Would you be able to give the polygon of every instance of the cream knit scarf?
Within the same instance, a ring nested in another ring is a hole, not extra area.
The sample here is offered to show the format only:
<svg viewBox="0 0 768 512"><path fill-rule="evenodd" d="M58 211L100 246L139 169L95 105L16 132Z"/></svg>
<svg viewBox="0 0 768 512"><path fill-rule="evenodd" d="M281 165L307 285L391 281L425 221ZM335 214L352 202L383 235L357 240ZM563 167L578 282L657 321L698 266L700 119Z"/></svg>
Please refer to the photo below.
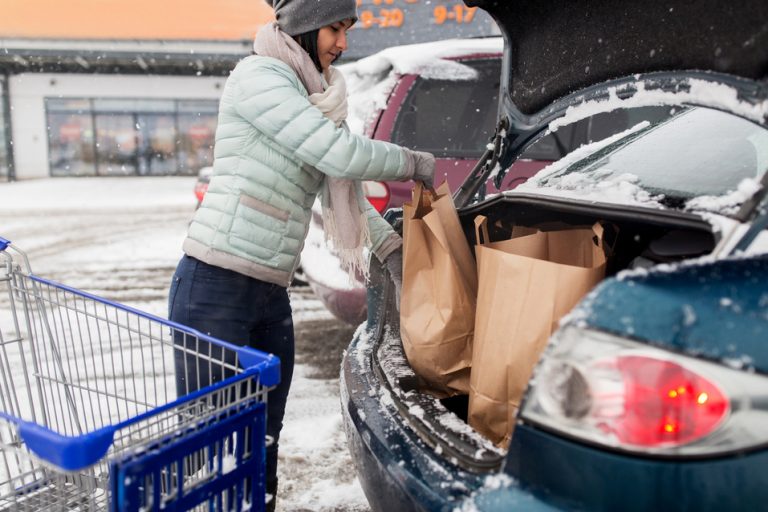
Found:
<svg viewBox="0 0 768 512"><path fill-rule="evenodd" d="M332 177L325 174L322 195L323 226L326 240L331 243L341 261L343 268L349 272L351 278L358 273L368 280L368 267L363 250L366 245L370 245L370 235L366 214L367 200L364 195L359 181ZM338 126L348 129L345 122L347 115L347 90L343 75L332 66L324 75L318 72L310 57L293 38L285 33L273 22L261 28L256 36L254 47L256 54L278 59L289 65L297 75L309 94L309 101Z"/></svg>

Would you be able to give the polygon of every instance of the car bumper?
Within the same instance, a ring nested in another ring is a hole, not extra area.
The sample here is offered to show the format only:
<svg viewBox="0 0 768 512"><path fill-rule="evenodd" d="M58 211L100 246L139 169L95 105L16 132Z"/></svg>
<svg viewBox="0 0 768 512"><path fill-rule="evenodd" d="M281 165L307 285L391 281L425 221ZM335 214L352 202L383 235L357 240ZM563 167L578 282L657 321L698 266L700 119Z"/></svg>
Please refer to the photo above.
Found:
<svg viewBox="0 0 768 512"><path fill-rule="evenodd" d="M566 439L524 424L518 424L510 448L506 470L535 492L555 497L565 509L602 511L621 510L626 512L669 509L705 511L738 510L764 510L768 501L768 479L764 470L768 463L768 451L763 450L751 453L740 453L718 459L701 459L683 458L664 460L628 455L602 450Z"/></svg>
<svg viewBox="0 0 768 512"><path fill-rule="evenodd" d="M366 289L362 288L340 289L329 287L316 280L314 275L305 270L305 276L314 293L328 310L337 318L351 325L358 325L365 320L367 308L366 295Z"/></svg>
<svg viewBox="0 0 768 512"><path fill-rule="evenodd" d="M304 276L318 298L329 311L337 318L352 325L358 325L365 320L367 308L367 289L361 280L352 281L346 271L342 269L341 262L334 252L330 250L325 242L325 236L322 230L322 220L318 213L313 212L313 218L309 226L306 243L301 255L301 262Z"/></svg>
<svg viewBox="0 0 768 512"><path fill-rule="evenodd" d="M342 409L349 447L361 483L373 511L441 511L468 510L499 511L504 510L549 511L556 510L516 484L513 479L498 473L475 473L462 469L439 455L405 424L387 389L372 369L370 334L361 326L347 351L342 365L341 380Z"/></svg>

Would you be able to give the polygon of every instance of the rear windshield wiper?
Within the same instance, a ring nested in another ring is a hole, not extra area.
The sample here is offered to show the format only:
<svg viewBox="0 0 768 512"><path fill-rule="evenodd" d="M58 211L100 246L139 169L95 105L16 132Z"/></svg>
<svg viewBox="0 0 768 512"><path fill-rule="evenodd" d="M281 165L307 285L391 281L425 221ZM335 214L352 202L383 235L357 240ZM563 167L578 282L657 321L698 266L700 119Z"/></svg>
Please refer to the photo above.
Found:
<svg viewBox="0 0 768 512"><path fill-rule="evenodd" d="M747 249L762 231L768 228L768 169L766 169L760 181L758 190L748 199L743 203L741 208L734 217L741 223L752 223L734 246L730 253L734 253L746 251ZM731 238L735 236L738 231L739 225L737 224L727 235L723 237L723 241L719 245L719 249L727 246ZM716 249L716 253L721 252Z"/></svg>

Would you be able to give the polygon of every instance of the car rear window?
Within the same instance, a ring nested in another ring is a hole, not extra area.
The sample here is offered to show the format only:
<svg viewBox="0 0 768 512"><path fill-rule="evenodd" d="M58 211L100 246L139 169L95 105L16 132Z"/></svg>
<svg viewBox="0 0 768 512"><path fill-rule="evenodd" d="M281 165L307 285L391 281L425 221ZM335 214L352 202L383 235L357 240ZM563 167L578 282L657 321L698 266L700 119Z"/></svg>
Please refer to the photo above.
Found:
<svg viewBox="0 0 768 512"><path fill-rule="evenodd" d="M755 193L768 167L768 130L756 123L729 113L704 107L644 107L594 120L603 122L590 139L593 144L582 146L576 156L568 156L540 171L527 183L541 191L548 189L565 196L620 202L634 201L648 206L714 212L727 215L735 214L745 199ZM626 123L642 120L638 125L617 134L613 133ZM593 140L602 135L604 140Z"/></svg>
<svg viewBox="0 0 768 512"><path fill-rule="evenodd" d="M394 125L391 139L394 143L417 150L430 152L442 158L480 158L493 133L497 114L501 62L499 58L469 59L461 62L477 71L477 77L472 80L453 80L418 78L405 99Z"/></svg>
<svg viewBox="0 0 768 512"><path fill-rule="evenodd" d="M670 106L651 106L631 109L621 109L610 112L600 113L572 124L561 127L555 132L548 133L526 149L519 158L523 159L551 161L560 159L581 146L605 139L611 136L622 132L643 121L648 121L654 123L666 119L670 116Z"/></svg>

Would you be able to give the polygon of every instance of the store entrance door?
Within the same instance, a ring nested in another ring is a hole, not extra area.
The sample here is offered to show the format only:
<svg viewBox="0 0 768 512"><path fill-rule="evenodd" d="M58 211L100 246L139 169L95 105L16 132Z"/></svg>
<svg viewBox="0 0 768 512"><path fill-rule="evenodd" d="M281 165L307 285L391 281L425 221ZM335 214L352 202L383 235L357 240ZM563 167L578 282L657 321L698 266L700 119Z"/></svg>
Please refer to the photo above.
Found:
<svg viewBox="0 0 768 512"><path fill-rule="evenodd" d="M135 125L135 114L123 114L110 113L95 115L96 133L96 146L99 175L131 175L137 173L137 133Z"/></svg>
<svg viewBox="0 0 768 512"><path fill-rule="evenodd" d="M139 175L168 175L177 174L178 170L176 155L177 130L175 124L175 118L174 114L154 113L138 113L136 117L135 126L138 132L137 171Z"/></svg>

